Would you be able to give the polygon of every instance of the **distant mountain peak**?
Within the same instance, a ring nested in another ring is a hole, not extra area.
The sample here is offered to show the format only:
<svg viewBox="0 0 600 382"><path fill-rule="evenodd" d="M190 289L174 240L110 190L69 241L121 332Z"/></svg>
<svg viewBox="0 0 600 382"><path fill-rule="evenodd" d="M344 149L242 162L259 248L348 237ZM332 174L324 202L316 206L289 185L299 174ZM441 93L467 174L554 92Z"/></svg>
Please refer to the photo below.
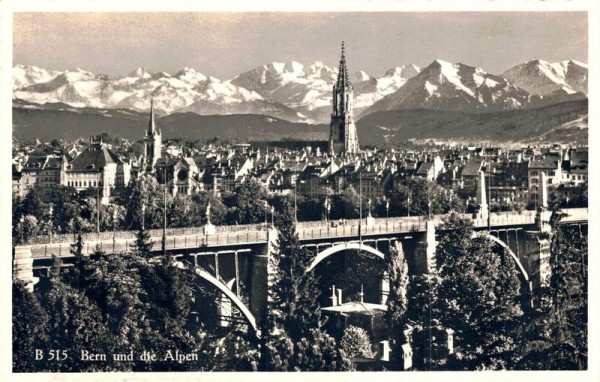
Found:
<svg viewBox="0 0 600 382"><path fill-rule="evenodd" d="M533 95L540 96L547 96L559 93L573 94L578 93L587 94L588 84L587 86L588 65L574 60L565 60L557 62L551 62L541 59L536 59L514 66L506 71L501 75L516 85L524 89Z"/></svg>
<svg viewBox="0 0 600 382"><path fill-rule="evenodd" d="M151 73L141 66L139 66L131 72L129 74L130 77L145 78L150 78L152 77L152 73Z"/></svg>

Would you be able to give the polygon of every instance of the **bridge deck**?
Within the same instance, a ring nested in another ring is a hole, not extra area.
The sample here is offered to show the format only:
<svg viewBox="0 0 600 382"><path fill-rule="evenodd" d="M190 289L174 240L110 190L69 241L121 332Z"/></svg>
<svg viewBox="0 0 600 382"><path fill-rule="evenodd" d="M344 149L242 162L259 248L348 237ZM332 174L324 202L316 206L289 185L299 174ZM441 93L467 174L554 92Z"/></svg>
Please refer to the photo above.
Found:
<svg viewBox="0 0 600 382"><path fill-rule="evenodd" d="M325 222L298 222L297 229L300 240L315 240L325 238L339 238L358 237L359 233L364 237L380 235L389 235L424 231L426 218L421 216L415 217L402 217L369 219ZM204 234L203 227L196 227L180 229L167 229L166 247L168 251L206 247L248 245L266 243L268 226L264 224L256 225L224 226L215 227L215 234ZM136 231L119 231L83 235L84 253L89 254L99 250L109 253L121 253L135 249ZM48 236L34 238L34 243L29 244L34 258L38 259L51 257L53 253L60 257L69 257L71 245L74 241L74 235L55 235L51 242ZM535 211L524 211L520 213L514 212L502 212L490 214L490 226L494 228L532 225L535 221ZM568 214L560 221L567 222L587 221L587 209L569 209L564 211ZM162 230L149 230L154 251L162 251ZM471 219L476 228L488 227L488 219L475 219L469 214L461 215ZM436 225L440 224L446 215L436 215L431 217Z"/></svg>

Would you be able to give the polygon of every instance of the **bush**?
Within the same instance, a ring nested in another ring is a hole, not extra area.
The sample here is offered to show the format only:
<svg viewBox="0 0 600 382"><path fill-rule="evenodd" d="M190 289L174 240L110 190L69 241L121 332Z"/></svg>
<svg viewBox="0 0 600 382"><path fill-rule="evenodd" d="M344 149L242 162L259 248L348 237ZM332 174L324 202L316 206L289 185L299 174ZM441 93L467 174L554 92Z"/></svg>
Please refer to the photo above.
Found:
<svg viewBox="0 0 600 382"><path fill-rule="evenodd" d="M353 357L374 358L375 354L374 354L368 333L362 328L350 325L345 329L344 334L341 340L341 344L342 348L348 357Z"/></svg>

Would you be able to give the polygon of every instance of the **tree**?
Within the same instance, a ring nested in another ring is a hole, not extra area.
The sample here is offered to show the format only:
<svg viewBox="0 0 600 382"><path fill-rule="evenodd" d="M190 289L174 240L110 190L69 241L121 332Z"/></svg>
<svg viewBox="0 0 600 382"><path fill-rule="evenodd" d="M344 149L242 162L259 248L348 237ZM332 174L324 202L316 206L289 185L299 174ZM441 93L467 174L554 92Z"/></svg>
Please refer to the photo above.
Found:
<svg viewBox="0 0 600 382"><path fill-rule="evenodd" d="M297 194L296 198L298 221L313 221L322 219L323 215L323 203L324 199L317 197L312 197L307 195ZM334 213L335 211L333 208L332 210Z"/></svg>
<svg viewBox="0 0 600 382"><path fill-rule="evenodd" d="M224 197L224 201L229 210L227 217L228 224L254 224L263 222L265 215L265 202L267 198L267 191L263 185L254 179L249 179L236 187L235 192Z"/></svg>
<svg viewBox="0 0 600 382"><path fill-rule="evenodd" d="M343 190L341 194L332 196L331 219L351 219L359 217L360 201L360 197L359 195L352 186L349 186ZM364 212L362 216L367 216Z"/></svg>
<svg viewBox="0 0 600 382"><path fill-rule="evenodd" d="M285 331L285 330L278 328L274 328L269 332L265 333L265 338L263 344L264 348L263 353L264 362L263 371L288 371L290 368L290 360L294 353L294 347L293 343Z"/></svg>
<svg viewBox="0 0 600 382"><path fill-rule="evenodd" d="M401 242L398 240L390 250L386 258L389 283L390 288L388 297L386 301L388 321L391 327L401 328L408 308L408 300L407 296L409 283L408 267Z"/></svg>
<svg viewBox="0 0 600 382"><path fill-rule="evenodd" d="M70 284L79 291L84 290L91 274L93 271L91 268L89 258L83 255L83 240L81 234L78 234L75 243L71 244L71 248L70 253L75 257L75 261L73 269L71 271L70 280Z"/></svg>
<svg viewBox="0 0 600 382"><path fill-rule="evenodd" d="M167 197L167 214L168 226L173 228L186 227L192 226L193 217L192 212L193 203L190 196L185 195L177 195L176 197ZM203 213L200 211L194 211L195 212L201 214Z"/></svg>
<svg viewBox="0 0 600 382"><path fill-rule="evenodd" d="M273 256L279 258L277 270L279 274L273 287L282 317L282 323L292 339L296 341L306 334L310 328L318 327L320 315L318 301L320 294L317 281L313 273L307 272L312 256L306 248L302 248L296 231L293 219L293 207L290 199L282 199L277 218L275 222L278 234Z"/></svg>
<svg viewBox="0 0 600 382"><path fill-rule="evenodd" d="M351 358L357 357L368 358L374 358L374 354L368 333L362 328L350 325L344 330L344 332L340 344L345 354Z"/></svg>
<svg viewBox="0 0 600 382"><path fill-rule="evenodd" d="M354 369L351 362L344 351L338 347L334 338L323 332L319 329L311 329L307 337L300 340L296 345L296 351L293 361L295 371L346 371Z"/></svg>
<svg viewBox="0 0 600 382"><path fill-rule="evenodd" d="M45 334L46 330L45 326L48 319L46 312L41 307L36 294L29 292L26 288L24 283L13 280L12 287L12 297L13 311L12 322L12 356L13 372L30 372L40 370L35 360L35 348L45 348L41 345L46 342Z"/></svg>
<svg viewBox="0 0 600 382"><path fill-rule="evenodd" d="M50 277L38 288L39 300L48 316L44 343L41 349L59 349L69 354L66 359L40 361L40 366L47 371L86 371L101 370L102 366L87 362L81 363L78 356L82 349L91 349L99 353L105 353L107 349L108 332L105 327L97 306L91 302L85 294L62 281L59 270L60 263L54 262Z"/></svg>
<svg viewBox="0 0 600 382"><path fill-rule="evenodd" d="M135 250L135 254L140 257L147 260L150 256L153 245L153 243L147 230L141 227L136 234Z"/></svg>
<svg viewBox="0 0 600 382"><path fill-rule="evenodd" d="M81 216L83 210L87 210L87 207L75 189L76 188L58 185L53 188L47 200L55 206L60 206L60 208L54 208L52 218L56 233L72 233L73 231L69 232L66 222ZM86 216L87 220L90 221L92 217Z"/></svg>
<svg viewBox="0 0 600 382"><path fill-rule="evenodd" d="M420 177L404 179L396 185L391 195L390 208L392 214L406 216L409 210L411 215L427 215L430 208L432 214L439 214L448 213L452 211L461 212L465 209L462 200L453 190L449 190L436 183Z"/></svg>
<svg viewBox="0 0 600 382"><path fill-rule="evenodd" d="M403 337L404 328L407 321L407 312L409 307L408 294L409 282L408 267L401 242L397 241L394 246L390 248L389 254L386 254L387 271L389 283L389 294L386 301L387 309L386 314L389 327L392 333L392 341L394 350L393 354L397 354L396 361L400 362L401 346L405 341L410 340Z"/></svg>
<svg viewBox="0 0 600 382"><path fill-rule="evenodd" d="M517 367L522 369L545 370L585 370L588 366L588 293L588 276L587 265L588 243L587 235L580 233L577 226L556 226L552 240L550 263L552 274L549 287L547 303L541 307L539 312L531 318L522 335L521 356Z"/></svg>
<svg viewBox="0 0 600 382"><path fill-rule="evenodd" d="M266 371L285 371L289 368L288 358L293 352L293 343L286 334L284 327L284 314L282 310L284 303L284 298L279 291L278 285L281 281L282 274L279 267L280 263L280 255L277 250L268 256L267 271L267 299L265 317L262 324L261 331L261 370ZM280 356L284 353L284 357Z"/></svg>
<svg viewBox="0 0 600 382"><path fill-rule="evenodd" d="M34 187L33 186L22 200L21 209L21 215L30 215L35 217L38 219L43 218L43 210L44 212L43 204L41 200L40 192L38 188Z"/></svg>
<svg viewBox="0 0 600 382"><path fill-rule="evenodd" d="M186 326L191 307L192 290L185 278L182 270L176 267L174 258L169 253L160 263L156 264L141 266L140 269L142 286L145 291L146 303L149 307L148 316L154 327L165 335L175 332L181 332Z"/></svg>
<svg viewBox="0 0 600 382"><path fill-rule="evenodd" d="M143 222L145 228L159 228L163 226L163 191L161 187L153 176L141 174L138 178L131 180L124 194L127 195L125 202L126 211L125 222L126 229L136 230L141 228ZM144 215L142 219L142 211L144 211Z"/></svg>
<svg viewBox="0 0 600 382"><path fill-rule="evenodd" d="M523 313L519 304L520 286L515 265L507 254L496 252L491 241L485 238L471 239L471 223L453 215L442 228L448 233L443 233L437 247L438 266L441 279L437 298L441 302L440 321L443 327L454 329L463 349L463 362L455 364L459 368L471 369L478 368L507 368L513 361L515 345L511 337Z"/></svg>
<svg viewBox="0 0 600 382"><path fill-rule="evenodd" d="M100 309L101 317L99 321L104 323L110 336L109 353L128 353L132 350L136 353L146 350L151 350L143 339L153 335L149 325L148 314L147 295L142 285L140 268L144 266L145 261L136 254L123 254L118 256L101 256L94 264L95 272L90 279L88 288L94 291L94 300ZM135 367L135 363L125 362L115 362L109 366L117 370L131 370Z"/></svg>

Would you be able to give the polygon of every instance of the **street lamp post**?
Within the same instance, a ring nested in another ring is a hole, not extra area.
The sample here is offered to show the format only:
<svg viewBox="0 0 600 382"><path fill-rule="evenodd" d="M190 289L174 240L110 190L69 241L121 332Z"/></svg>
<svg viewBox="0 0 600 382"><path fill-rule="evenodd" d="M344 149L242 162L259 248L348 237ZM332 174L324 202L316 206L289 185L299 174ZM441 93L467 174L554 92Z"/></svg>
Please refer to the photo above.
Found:
<svg viewBox="0 0 600 382"><path fill-rule="evenodd" d="M99 241L100 229L100 185L98 185L97 190L96 208L97 208L96 226L97 236L97 237Z"/></svg>
<svg viewBox="0 0 600 382"><path fill-rule="evenodd" d="M325 220L327 224L330 218L330 212L331 206L330 202L329 197L326 197L324 204L326 214L325 215Z"/></svg>
<svg viewBox="0 0 600 382"><path fill-rule="evenodd" d="M113 234L113 252L115 251L116 239L116 225L117 213L116 206L113 210L112 218Z"/></svg>
<svg viewBox="0 0 600 382"><path fill-rule="evenodd" d="M297 224L298 219L297 214L297 194L298 180L298 176L295 177L294 192L294 220Z"/></svg>
<svg viewBox="0 0 600 382"><path fill-rule="evenodd" d="M359 173L359 225L358 229L359 237L359 241L362 245L362 169Z"/></svg>
<svg viewBox="0 0 600 382"><path fill-rule="evenodd" d="M21 215L19 220L20 226L20 243L23 243L24 241L24 219L23 215Z"/></svg>
<svg viewBox="0 0 600 382"><path fill-rule="evenodd" d="M410 194L407 199L407 217L410 217L410 200L411 202Z"/></svg>
<svg viewBox="0 0 600 382"><path fill-rule="evenodd" d="M49 242L52 243L52 233L53 225L52 221L53 217L53 206L51 203L49 210Z"/></svg>

